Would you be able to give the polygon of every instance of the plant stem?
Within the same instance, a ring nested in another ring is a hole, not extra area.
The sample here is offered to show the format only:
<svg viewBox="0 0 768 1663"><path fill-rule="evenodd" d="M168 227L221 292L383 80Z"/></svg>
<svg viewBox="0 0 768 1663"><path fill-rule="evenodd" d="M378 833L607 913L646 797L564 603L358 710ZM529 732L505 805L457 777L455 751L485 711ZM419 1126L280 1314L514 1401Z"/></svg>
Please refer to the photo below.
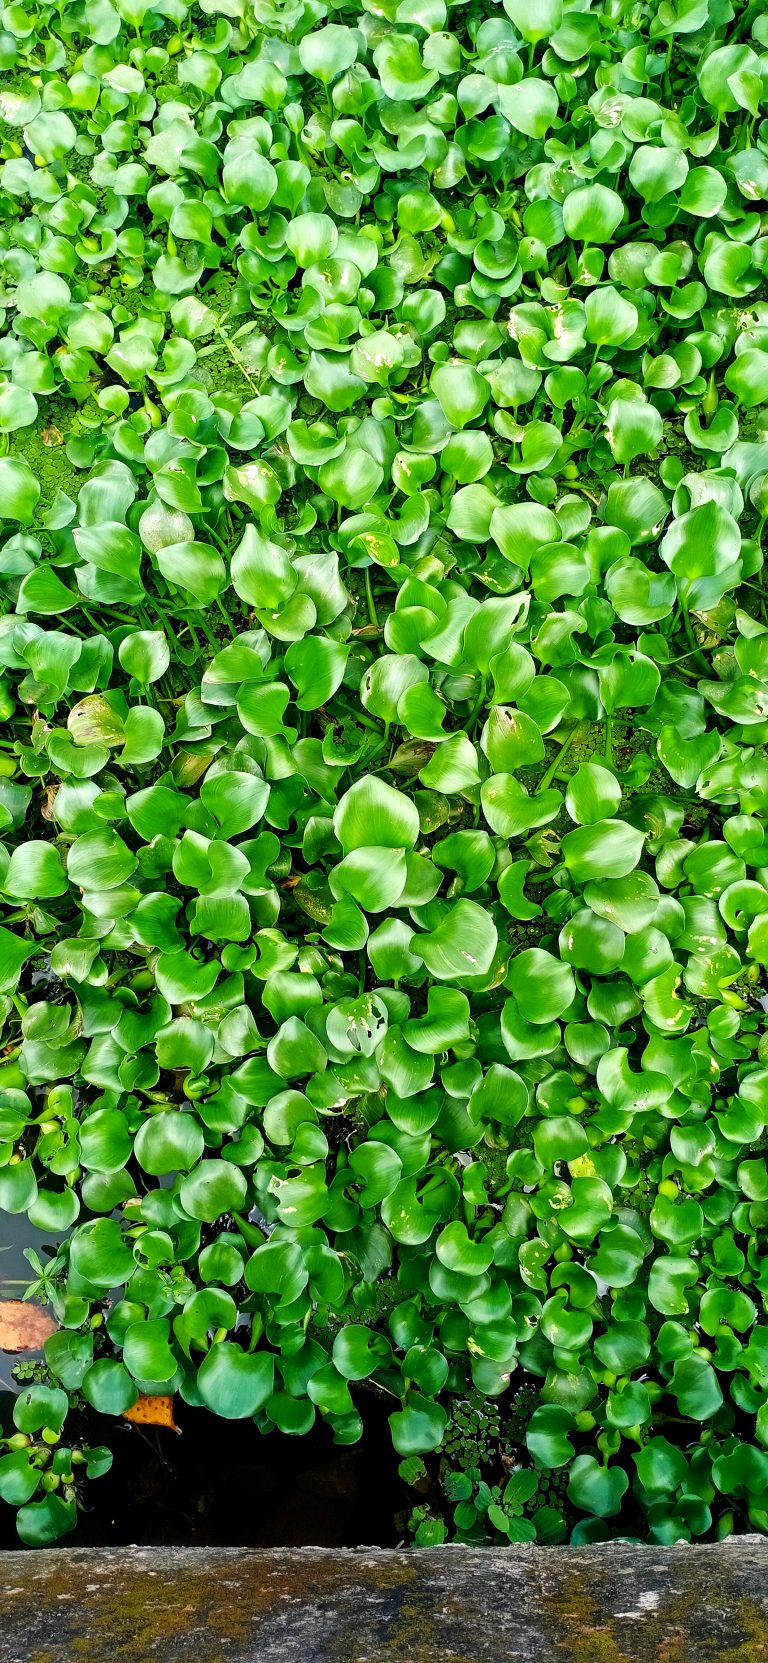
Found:
<svg viewBox="0 0 768 1663"><path fill-rule="evenodd" d="M562 743L549 767L539 781L538 790L546 789L550 786L558 771L562 761L572 745L579 731L581 724L577 723L570 733Z"/></svg>
<svg viewBox="0 0 768 1663"><path fill-rule="evenodd" d="M216 654L219 650L219 644L216 640L204 617L201 615L198 620L199 625Z"/></svg>
<svg viewBox="0 0 768 1663"><path fill-rule="evenodd" d="M380 623L376 608L371 579L371 569L368 565L364 571L364 581L368 614L370 623L374 626L378 628Z"/></svg>
<svg viewBox="0 0 768 1663"><path fill-rule="evenodd" d="M687 605L683 602L681 608L684 629L691 649L691 655L701 668L704 675L708 678L710 677L710 668L696 640Z"/></svg>
<svg viewBox="0 0 768 1663"><path fill-rule="evenodd" d="M227 332L222 321L216 318L214 327L226 350L238 368L253 392L257 395L259 391L258 384L253 381L241 353Z"/></svg>
<svg viewBox="0 0 768 1663"><path fill-rule="evenodd" d="M473 729L486 697L487 687L487 678L483 675L481 679L480 689L474 704L464 725L464 730L469 734Z"/></svg>
<svg viewBox="0 0 768 1663"><path fill-rule="evenodd" d="M231 617L219 596L216 596L216 602L217 606L233 638L237 637L238 632Z"/></svg>

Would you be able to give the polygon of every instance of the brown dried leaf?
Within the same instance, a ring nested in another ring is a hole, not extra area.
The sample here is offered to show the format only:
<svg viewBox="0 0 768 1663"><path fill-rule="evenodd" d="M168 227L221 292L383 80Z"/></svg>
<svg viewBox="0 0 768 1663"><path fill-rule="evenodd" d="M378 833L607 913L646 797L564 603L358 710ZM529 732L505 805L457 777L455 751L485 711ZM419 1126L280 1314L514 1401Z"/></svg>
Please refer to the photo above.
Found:
<svg viewBox="0 0 768 1663"><path fill-rule="evenodd" d="M173 1395L148 1395L140 1394L133 1407L124 1412L122 1417L131 1423L164 1427L175 1431L179 1430L175 1423L173 1409Z"/></svg>
<svg viewBox="0 0 768 1663"><path fill-rule="evenodd" d="M46 785L41 805L41 813L43 818L50 821L54 816L54 802L59 789L59 783Z"/></svg>
<svg viewBox="0 0 768 1663"><path fill-rule="evenodd" d="M9 1352L34 1351L40 1349L47 1338L57 1331L58 1324L47 1311L33 1304L16 1300L0 1300L0 1349Z"/></svg>

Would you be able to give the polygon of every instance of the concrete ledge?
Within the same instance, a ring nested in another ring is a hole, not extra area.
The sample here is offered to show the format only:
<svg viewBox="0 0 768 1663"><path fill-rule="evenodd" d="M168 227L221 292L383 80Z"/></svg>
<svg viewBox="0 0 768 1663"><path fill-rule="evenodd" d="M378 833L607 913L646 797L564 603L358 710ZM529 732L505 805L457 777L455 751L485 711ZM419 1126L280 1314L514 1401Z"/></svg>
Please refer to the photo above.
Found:
<svg viewBox="0 0 768 1663"><path fill-rule="evenodd" d="M10 1553L0 1557L0 1663L329 1663L716 1663L768 1663L768 1541L744 1536L716 1546L470 1549L454 1547L408 1552L372 1551L196 1549L59 1550Z"/></svg>

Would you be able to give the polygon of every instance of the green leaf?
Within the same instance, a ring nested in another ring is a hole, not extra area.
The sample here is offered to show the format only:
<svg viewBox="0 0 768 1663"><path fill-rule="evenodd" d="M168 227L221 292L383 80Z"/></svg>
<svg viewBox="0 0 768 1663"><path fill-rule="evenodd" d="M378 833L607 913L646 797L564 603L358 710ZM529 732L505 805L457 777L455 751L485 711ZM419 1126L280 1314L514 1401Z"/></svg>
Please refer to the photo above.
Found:
<svg viewBox="0 0 768 1663"><path fill-rule="evenodd" d="M88 832L76 839L69 849L67 856L67 871L70 882L88 890L112 890L123 884L136 868L136 858L116 831L105 831Z"/></svg>
<svg viewBox="0 0 768 1663"><path fill-rule="evenodd" d="M571 1464L568 1488L569 1499L576 1505L602 1518L612 1517L620 1511L622 1500L629 1484L628 1476L621 1467L603 1466L590 1454L579 1454Z"/></svg>
<svg viewBox="0 0 768 1663"><path fill-rule="evenodd" d="M431 377L431 388L449 422L456 428L462 429L482 414L490 396L490 389L484 377L470 364L439 365Z"/></svg>
<svg viewBox="0 0 768 1663"><path fill-rule="evenodd" d="M460 899L448 911L432 931L415 935L411 944L411 951L426 967L430 974L439 980L460 980L469 976L483 977L488 974L496 951L498 938L495 926L486 910L472 901Z"/></svg>
<svg viewBox="0 0 768 1663"><path fill-rule="evenodd" d="M506 979L507 983L525 1012L527 1020L536 1024L548 1024L563 1013L571 1003L576 991L574 977L568 966L559 962L553 955L539 948L529 948L513 957Z"/></svg>
<svg viewBox="0 0 768 1663"><path fill-rule="evenodd" d="M16 1518L16 1528L20 1539L25 1545L35 1548L47 1546L75 1529L77 1522L77 1510L75 1501L65 1501L58 1494L52 1493L37 1502L31 1502L19 1508Z"/></svg>
<svg viewBox="0 0 768 1663"><path fill-rule="evenodd" d="M25 458L14 456L1 456L0 461L0 519L4 519L26 523L32 519L40 493L40 485Z"/></svg>
<svg viewBox="0 0 768 1663"><path fill-rule="evenodd" d="M23 1388L16 1399L13 1410L13 1423L19 1432L33 1434L45 1428L55 1432L60 1432L69 1409L67 1394L62 1389L39 1384Z"/></svg>
<svg viewBox="0 0 768 1663"><path fill-rule="evenodd" d="M242 1208L247 1192L247 1181L243 1173L236 1167L218 1159L206 1159L180 1183L179 1198L185 1211L191 1217L213 1224L221 1216Z"/></svg>
<svg viewBox="0 0 768 1663"><path fill-rule="evenodd" d="M565 835L562 840L562 852L566 867L577 884L599 879L624 878L635 869L641 856L644 843L644 833L626 822L608 818L593 824L581 826Z"/></svg>
<svg viewBox="0 0 768 1663"><path fill-rule="evenodd" d="M183 542L164 547L157 552L156 559L161 573L174 590L179 589L200 607L211 607L223 590L226 582L226 571L223 558L207 544L194 542Z"/></svg>
<svg viewBox="0 0 768 1663"><path fill-rule="evenodd" d="M587 763L582 763L570 780L566 794L566 805L570 818L578 824L593 824L611 816L619 806L621 799L621 788L613 773L591 758Z"/></svg>
<svg viewBox="0 0 768 1663"><path fill-rule="evenodd" d="M13 851L3 882L3 888L6 894L12 897L28 899L48 899L64 894L67 889L67 879L63 869L59 852L54 846L41 840L33 839Z"/></svg>
<svg viewBox="0 0 768 1663"><path fill-rule="evenodd" d="M323 27L315 30L301 41L299 47L299 56L303 69L326 85L354 63L358 54L359 38L354 30L337 24L327 24Z"/></svg>
<svg viewBox="0 0 768 1663"><path fill-rule="evenodd" d="M541 79L525 78L508 87L503 85L499 90L499 104L502 112L514 129L533 139L543 139L556 119L559 105L556 89L551 83Z"/></svg>
<svg viewBox="0 0 768 1663"><path fill-rule="evenodd" d="M120 643L118 650L120 662L129 675L145 687L161 678L170 664L170 649L163 631L156 631L137 631L125 636Z"/></svg>
<svg viewBox="0 0 768 1663"><path fill-rule="evenodd" d="M567 235L577 241L588 243L610 242L624 217L624 205L618 193L601 184L593 184L588 186L578 187L569 193L563 205L563 225Z"/></svg>
<svg viewBox="0 0 768 1663"><path fill-rule="evenodd" d="M740 574L741 537L737 523L729 512L716 501L710 500L682 515L672 523L661 543L661 557L675 576L678 593L685 605L714 604L728 588L734 587Z"/></svg>
<svg viewBox="0 0 768 1663"><path fill-rule="evenodd" d="M567 1409L554 1405L543 1405L533 1410L526 1433L527 1447L539 1466L546 1469L557 1468L568 1464L574 1454L568 1435L574 1428L573 1416Z"/></svg>
<svg viewBox="0 0 768 1663"><path fill-rule="evenodd" d="M425 1453L439 1448L448 1420L446 1412L440 1405L429 1400L417 1392L413 1392L405 1408L390 1415L389 1420L393 1443L398 1454L405 1456Z"/></svg>
<svg viewBox="0 0 768 1663"><path fill-rule="evenodd" d="M39 1469L33 1465L26 1450L14 1450L0 1457L0 1499L13 1506L20 1507L28 1502L37 1489L40 1477Z"/></svg>
<svg viewBox="0 0 768 1663"><path fill-rule="evenodd" d="M326 703L339 686L343 678L348 656L348 649L345 645L322 636L314 636L292 644L285 655L285 668L290 679L297 688L296 704L300 710L314 710Z"/></svg>
<svg viewBox="0 0 768 1663"><path fill-rule="evenodd" d="M226 1419L243 1419L252 1417L264 1406L272 1392L274 1380L274 1358L266 1352L246 1353L234 1342L222 1341L212 1347L200 1365L197 1375L197 1388L204 1405L214 1413Z"/></svg>
<svg viewBox="0 0 768 1663"><path fill-rule="evenodd" d="M375 777L359 780L344 794L334 813L334 831L345 853L366 847L393 849L412 849L419 833L418 813L412 801L403 794Z"/></svg>
<svg viewBox="0 0 768 1663"><path fill-rule="evenodd" d="M144 1171L154 1176L164 1176L177 1171L189 1172L203 1155L204 1141L202 1129L192 1115L168 1109L146 1120L139 1129L135 1142L135 1154Z"/></svg>
<svg viewBox="0 0 768 1663"><path fill-rule="evenodd" d="M724 1399L715 1371L704 1357L690 1356L676 1362L671 1383L671 1391L676 1398L681 1413L699 1421L705 1421L717 1413Z"/></svg>
<svg viewBox="0 0 768 1663"><path fill-rule="evenodd" d="M523 712L502 706L496 706L491 710L481 736L481 745L494 773L512 773L517 769L531 766L544 758L544 746L540 730L532 718Z"/></svg>
<svg viewBox="0 0 768 1663"><path fill-rule="evenodd" d="M139 1322L131 1325L126 1332L123 1344L123 1359L126 1367L133 1378L164 1384L173 1378L177 1369L177 1361L169 1344L170 1325L163 1317Z"/></svg>
<svg viewBox="0 0 768 1663"><path fill-rule="evenodd" d="M229 202L246 207L257 214L267 207L277 188L277 174L271 163L255 149L239 149L225 163L222 174L222 183L225 196Z"/></svg>
<svg viewBox="0 0 768 1663"><path fill-rule="evenodd" d="M128 1280L135 1266L134 1256L129 1242L123 1235L118 1221L106 1218L91 1221L78 1227L73 1236L70 1249L71 1262L78 1274L88 1283L99 1289L108 1289L119 1286Z"/></svg>

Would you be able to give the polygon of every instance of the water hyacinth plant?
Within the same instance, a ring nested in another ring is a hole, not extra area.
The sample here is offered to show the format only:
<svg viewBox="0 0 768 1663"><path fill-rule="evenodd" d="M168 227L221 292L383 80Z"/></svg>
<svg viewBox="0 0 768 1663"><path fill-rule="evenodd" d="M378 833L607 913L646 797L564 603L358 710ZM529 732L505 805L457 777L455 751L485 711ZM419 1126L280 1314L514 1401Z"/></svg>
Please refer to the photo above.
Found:
<svg viewBox="0 0 768 1663"><path fill-rule="evenodd" d="M298 1436L322 1418L341 1444L362 1436L367 1391L387 1393L394 1449L417 1472L441 1450L459 1400L527 1404L501 1488L474 1454L447 1486L470 1538L551 1540L554 1493L571 1540L686 1540L768 1525L768 1167L768 843L768 634L761 535L768 510L768 19L746 0L360 0L28 0L0 12L0 434L0 703L0 1210L59 1243L31 1285L59 1322L0 1442L0 1500L17 1508L21 1539L40 1545L76 1528L79 1473L106 1470L112 1420L153 1394Z"/></svg>

